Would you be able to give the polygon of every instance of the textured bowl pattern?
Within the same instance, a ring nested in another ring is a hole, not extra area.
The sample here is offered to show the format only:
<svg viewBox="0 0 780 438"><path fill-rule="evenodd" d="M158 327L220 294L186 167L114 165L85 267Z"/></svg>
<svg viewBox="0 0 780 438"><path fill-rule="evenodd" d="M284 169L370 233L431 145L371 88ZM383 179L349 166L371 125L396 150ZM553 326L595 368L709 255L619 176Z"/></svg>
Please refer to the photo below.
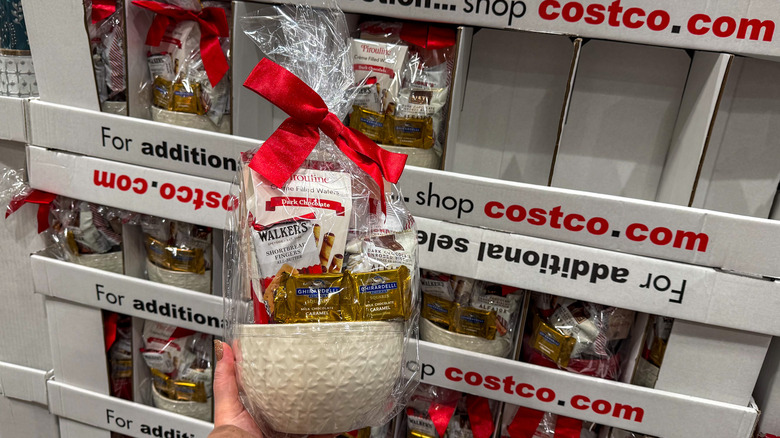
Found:
<svg viewBox="0 0 780 438"><path fill-rule="evenodd" d="M117 251L112 253L100 254L92 254L80 255L74 258L75 262L81 265L89 267L119 274L123 274L123 251Z"/></svg>
<svg viewBox="0 0 780 438"><path fill-rule="evenodd" d="M152 385L153 402L156 407L167 411L210 422L212 421L212 400L210 397L206 403L202 403L189 401L177 401L169 399L163 396Z"/></svg>
<svg viewBox="0 0 780 438"><path fill-rule="evenodd" d="M367 426L377 426L393 408L393 391L400 381L402 368L404 325L400 322L356 322L352 323L249 325L236 326L236 355L239 385L243 392L243 402L258 423L264 423L277 432L296 434L327 434L353 430Z"/></svg>
<svg viewBox="0 0 780 438"><path fill-rule="evenodd" d="M420 338L425 341L493 356L506 357L509 353L511 348L511 344L507 336L502 337L498 336L493 340L488 340L483 338L451 332L440 327L425 318L420 318Z"/></svg>
<svg viewBox="0 0 780 438"><path fill-rule="evenodd" d="M183 288L199 292L207 293L211 293L211 280L210 271L206 271L203 275L189 272L184 272L174 271L158 267L147 259L146 266L149 280Z"/></svg>

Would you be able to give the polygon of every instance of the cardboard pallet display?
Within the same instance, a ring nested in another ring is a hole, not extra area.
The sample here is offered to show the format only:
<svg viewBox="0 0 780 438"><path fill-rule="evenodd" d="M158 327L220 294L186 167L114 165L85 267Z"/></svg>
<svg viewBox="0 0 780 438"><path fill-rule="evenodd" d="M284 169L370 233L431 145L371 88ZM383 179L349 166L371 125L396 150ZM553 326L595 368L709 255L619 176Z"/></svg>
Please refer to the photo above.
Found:
<svg viewBox="0 0 780 438"><path fill-rule="evenodd" d="M52 437L58 435L58 425L57 418L48 411L48 395L46 385L48 372L4 362L0 362L0 435L11 437L20 436Z"/></svg>
<svg viewBox="0 0 780 438"><path fill-rule="evenodd" d="M606 381L421 342L419 368L426 383L657 436L750 437L760 412L749 399L773 336L780 334L773 312L778 306L780 224L768 219L780 178L776 128L780 124L780 90L775 80L779 63L734 55L780 57L774 41L779 11L767 0L731 3L628 0L582 2L575 0L337 0L346 12L459 24L442 171L408 167L399 185L420 227L421 267L676 318L655 390ZM265 6L260 2L233 2L231 44L233 137L100 112L81 0L23 0L40 90L41 100L0 99L0 113L12 115L0 122L0 137L24 142L32 187L93 202L222 229L231 208L230 185L240 151L252 149L282 121L285 115L240 85L260 57L253 44L240 30L239 17ZM211 424L109 396L101 309L133 315L134 341L140 340L143 319L166 322L220 336L221 298L144 280L139 230L126 226L125 275L113 274L48 258L44 252L31 256L36 296L26 290L23 304L47 315L38 334L54 378L47 383L45 404L58 417L61 437L108 438L111 431L139 437L168 431L181 436L206 436ZM148 74L144 39L152 14L137 7L126 7L128 84L140 84ZM41 389L30 389L19 382L5 387L1 403L41 403ZM134 386L136 393L149 373L135 347ZM140 96L128 87L129 115L146 118ZM213 294L221 295L221 252L214 251ZM773 392L757 393L759 407L772 406ZM0 385L17 372L16 365L0 369ZM634 329L641 334L648 315L639 314ZM630 380L634 361L624 363L624 381ZM347 21L354 28L359 17L352 14ZM766 367L761 381L774 378ZM13 155L24 159L22 146Z"/></svg>

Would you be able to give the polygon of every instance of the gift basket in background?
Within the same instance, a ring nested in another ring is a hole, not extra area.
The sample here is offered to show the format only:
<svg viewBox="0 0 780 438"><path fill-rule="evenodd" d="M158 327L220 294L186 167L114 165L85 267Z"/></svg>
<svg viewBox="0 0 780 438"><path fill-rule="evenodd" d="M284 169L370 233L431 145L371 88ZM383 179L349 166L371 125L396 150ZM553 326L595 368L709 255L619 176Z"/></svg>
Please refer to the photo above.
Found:
<svg viewBox="0 0 780 438"><path fill-rule="evenodd" d="M143 215L140 220L145 250L147 255L146 264L146 272L149 280L204 293L211 293L212 285L212 228L153 216Z"/></svg>
<svg viewBox="0 0 780 438"><path fill-rule="evenodd" d="M5 0L0 3L0 96L5 96L23 98L38 96L38 88L36 80L21 0Z"/></svg>
<svg viewBox="0 0 780 438"><path fill-rule="evenodd" d="M406 438L490 438L494 431L494 422L499 402L481 397L426 384L420 384L408 403L405 412Z"/></svg>
<svg viewBox="0 0 780 438"><path fill-rule="evenodd" d="M350 112L349 125L365 134L388 150L409 155L408 164L422 167L439 168L442 154L456 44L456 32L454 28L411 22L392 22L366 21L359 26L357 37L350 40L350 51L358 92Z"/></svg>
<svg viewBox="0 0 780 438"><path fill-rule="evenodd" d="M102 111L115 114L127 115L125 33L125 25L124 2L120 0L84 0L86 25L89 37L98 96Z"/></svg>
<svg viewBox="0 0 780 438"><path fill-rule="evenodd" d="M212 405L213 345L212 336L154 321L145 321L143 327L143 345L140 349L144 361L149 368L151 378L141 383L142 391L149 391L151 395L147 393L141 394L145 400L151 399L153 405L158 408L205 421L212 421Z"/></svg>
<svg viewBox="0 0 780 438"><path fill-rule="evenodd" d="M120 274L124 273L122 242L122 224L134 221L136 215L123 210L90 203L61 196L56 196L51 205L51 236L59 249L58 253L61 259L91 267Z"/></svg>
<svg viewBox="0 0 780 438"><path fill-rule="evenodd" d="M650 315L644 335L643 345L640 357L637 360L631 382L633 384L650 388L654 388L658 377L674 320L673 318L655 315Z"/></svg>
<svg viewBox="0 0 780 438"><path fill-rule="evenodd" d="M27 204L37 205L37 232L43 236L47 256L98 269L120 274L124 273L123 250L123 225L135 223L139 215L128 211L64 197L33 189L25 182L22 170L4 169L0 179L0 204L6 204L6 219ZM25 223L19 225L26 228L30 225Z"/></svg>
<svg viewBox="0 0 780 438"><path fill-rule="evenodd" d="M149 109L151 119L170 124L224 133L231 133L230 94L230 81L228 70L230 1L173 0L160 1L146 0L134 0L132 5L154 12L154 18L146 36L148 73L148 81L138 85L142 101Z"/></svg>
<svg viewBox="0 0 780 438"><path fill-rule="evenodd" d="M418 374L405 366L407 360L417 360L416 336L419 305L416 226L395 184L400 176L407 156L384 151L364 135L340 123L351 106L354 82L345 16L332 4L317 10L304 5L270 7L240 21L245 32L269 59L262 59L244 84L291 115L259 149L244 153L236 184L238 203L226 228L225 302L226 340L234 349L241 400L267 437L336 433L385 424L401 409L417 382Z"/></svg>
<svg viewBox="0 0 780 438"><path fill-rule="evenodd" d="M532 364L610 380L617 380L621 369L622 347L628 343L624 342L629 336L635 315L633 311L541 293L534 293L522 347L522 360ZM505 438L596 438L599 426L581 420L548 413L525 407L507 405L504 412L501 436Z"/></svg>
<svg viewBox="0 0 780 438"><path fill-rule="evenodd" d="M422 296L422 303L420 336L422 340L500 357L508 357L512 351L515 334L522 309L524 291L520 289L428 270L422 270L421 286Z"/></svg>

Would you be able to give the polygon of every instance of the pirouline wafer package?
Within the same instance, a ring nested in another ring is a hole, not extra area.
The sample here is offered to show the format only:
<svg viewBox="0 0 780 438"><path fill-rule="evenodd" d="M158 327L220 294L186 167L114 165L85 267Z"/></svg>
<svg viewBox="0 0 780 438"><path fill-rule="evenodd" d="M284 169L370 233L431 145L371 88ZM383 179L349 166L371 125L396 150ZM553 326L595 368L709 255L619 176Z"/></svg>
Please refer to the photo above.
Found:
<svg viewBox="0 0 780 438"><path fill-rule="evenodd" d="M343 125L341 121L351 107L354 81L346 21L342 12L334 7L282 6L259 11L259 15L241 19L243 30L266 54L244 84L291 115L259 149L244 153L236 184L237 207L227 227L225 264L226 338L234 349L241 399L267 437L337 433L384 424L400 411L416 385L418 375L405 364L417 358L416 344L419 300L416 226L396 185L407 157L383 150L364 135Z"/></svg>

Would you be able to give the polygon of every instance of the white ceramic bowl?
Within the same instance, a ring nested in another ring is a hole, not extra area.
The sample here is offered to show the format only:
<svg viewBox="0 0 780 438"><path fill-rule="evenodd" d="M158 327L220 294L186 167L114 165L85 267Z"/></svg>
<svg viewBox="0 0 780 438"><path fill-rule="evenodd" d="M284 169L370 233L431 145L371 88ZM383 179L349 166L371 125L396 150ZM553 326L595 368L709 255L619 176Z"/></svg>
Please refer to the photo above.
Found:
<svg viewBox="0 0 780 438"><path fill-rule="evenodd" d="M434 148L425 149L410 147L400 146L382 145L381 147L391 152L402 153L408 156L406 164L414 166L429 168L434 169L439 169L440 165L440 157L436 152Z"/></svg>
<svg viewBox="0 0 780 438"><path fill-rule="evenodd" d="M99 254L87 254L75 256L72 258L77 264L119 274L123 274L123 251L116 251L111 253Z"/></svg>
<svg viewBox="0 0 780 438"><path fill-rule="evenodd" d="M155 407L171 412L210 422L212 421L212 399L210 398L204 403L189 401L179 401L168 399L160 394L152 384L153 403Z"/></svg>
<svg viewBox="0 0 780 438"><path fill-rule="evenodd" d="M202 274L169 270L157 266L147 259L146 262L146 267L149 280L200 292L207 293L211 293L211 275L209 270Z"/></svg>
<svg viewBox="0 0 780 438"><path fill-rule="evenodd" d="M208 117L201 115L174 111L170 111L155 107L151 107L152 120L174 125L193 128L215 132L229 134L231 130L231 119L229 115L222 116L219 126L214 125Z"/></svg>
<svg viewBox="0 0 780 438"><path fill-rule="evenodd" d="M502 357L506 357L509 353L511 349L511 343L507 336L498 336L493 340L489 340L480 337L456 333L442 328L430 321L424 318L420 318L420 338L425 341L494 356Z"/></svg>
<svg viewBox="0 0 780 438"><path fill-rule="evenodd" d="M331 434L379 424L393 408L392 397L402 375L404 324L400 322L373 321L344 323L245 325L236 326L235 353L239 386L242 390L244 404L255 419L278 432L294 434Z"/></svg>

